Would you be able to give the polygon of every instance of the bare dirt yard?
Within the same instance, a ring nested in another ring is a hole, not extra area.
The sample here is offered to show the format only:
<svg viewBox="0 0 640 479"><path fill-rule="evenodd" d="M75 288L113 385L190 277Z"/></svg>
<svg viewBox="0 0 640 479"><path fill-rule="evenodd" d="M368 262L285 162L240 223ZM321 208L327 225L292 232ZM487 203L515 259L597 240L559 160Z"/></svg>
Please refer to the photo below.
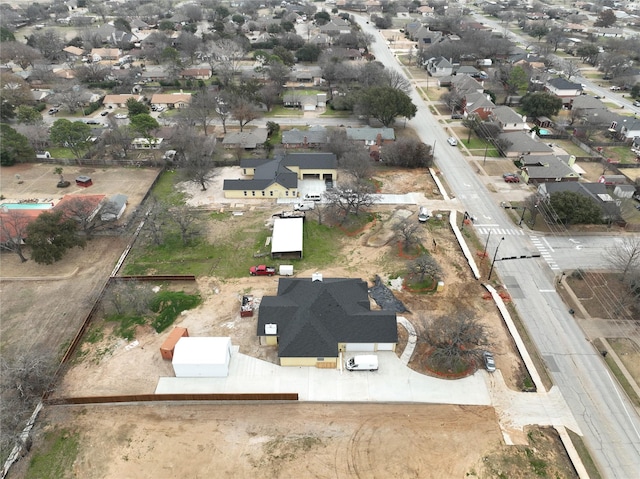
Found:
<svg viewBox="0 0 640 479"><path fill-rule="evenodd" d="M438 405L281 403L253 405L221 404L159 404L140 406L53 407L47 410L36 440L46 447L53 446L52 437L64 437L68 445L77 444L77 457L64 476L91 479L123 477L148 478L199 477L272 478L454 478L459 477L493 478L576 477L570 464L555 448L557 438L552 430L534 429L529 434L530 446L504 446L493 408ZM16 464L13 477L22 477L27 461Z"/></svg>
<svg viewBox="0 0 640 479"><path fill-rule="evenodd" d="M35 429L36 438L31 455L16 465L13 477L23 477L30 459L61 442L78 446L64 470L64 477L100 478L119 477L198 477L203 475L245 477L465 477L539 477L535 467L542 467L547 477L575 477L557 438L553 432L534 430L540 441L526 446L504 446L493 408L426 405L266 404L218 404L161 404L134 406L48 407ZM113 325L98 319L88 331L98 341L86 341L58 385L54 396L87 396L103 394L153 393L159 376L172 376L171 362L162 360L158 350L168 333L157 334L148 326L138 327L135 347L112 333ZM427 247L437 238L437 249L430 251L443 267L445 291L435 294L421 294L400 290L395 292L411 312L404 315L420 330L427 318L451 314L462 306L474 312L490 329L496 361L509 388L518 389L522 379L521 361L493 303L484 298L484 290L476 283L461 255L444 213L444 219L426 224L421 237ZM173 324L189 328L190 335L229 335L242 353L275 362L277 351L259 345L256 335L256 318L239 318L239 299L244 292L259 297L276 293L277 278L252 277L220 278L213 275L199 277L196 283L165 286L200 293L204 303L182 315ZM377 273L386 281L405 268L406 261L388 230L397 217L417 214L415 206L380 207L376 222L354 236L346 236L335 248L335 264L321 270L325 276L360 277L370 281ZM39 310L18 285L2 292L13 295L12 316L29 318L21 336L37 329L37 320L52 304L61 306L55 317L66 317L74 307L67 292L77 287L78 277L59 278L60 289L43 297ZM429 176L383 170L378 176L384 193L420 191L431 197L434 186ZM210 229L208 238L223 241L232 234L231 228L265 228L265 219L283 207L250 204L241 220ZM96 251L94 261L109 264L125 247L112 241L109 253ZM81 268L88 260L79 249L65 261L66 268ZM90 276L96 281L106 281L108 267ZM296 270L297 276L309 277L316 269ZM49 321L42 337L55 326ZM211 204L203 207L214 210L222 205Z"/></svg>
<svg viewBox="0 0 640 479"><path fill-rule="evenodd" d="M95 302L98 294L126 245L129 238L117 236L98 236L87 242L85 249L73 248L60 262L50 265L39 265L31 260L22 264L16 254L2 252L0 276L1 317L0 328L0 351L4 354L35 351L56 357L62 354ZM158 173L156 169L135 169L117 168L94 169L74 166L64 167L63 173L73 183L69 188L60 189L55 187L59 177L53 173L55 165L41 164L21 164L1 169L0 186L6 202L33 199L57 202L64 195L103 194L109 196L120 192L128 196L128 207L120 222L125 222L139 205ZM88 188L76 187L73 181L76 175L87 175L92 177L94 184Z"/></svg>

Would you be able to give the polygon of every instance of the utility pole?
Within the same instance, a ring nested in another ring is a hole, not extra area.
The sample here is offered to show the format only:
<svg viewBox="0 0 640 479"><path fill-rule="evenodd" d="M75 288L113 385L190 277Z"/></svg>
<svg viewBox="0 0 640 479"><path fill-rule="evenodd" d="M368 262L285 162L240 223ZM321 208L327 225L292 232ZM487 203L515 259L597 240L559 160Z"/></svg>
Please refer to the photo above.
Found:
<svg viewBox="0 0 640 479"><path fill-rule="evenodd" d="M488 277L488 280L490 280L494 267L498 252L500 245L505 238L506 237L502 237L496 247L495 253L492 261Z"/></svg>

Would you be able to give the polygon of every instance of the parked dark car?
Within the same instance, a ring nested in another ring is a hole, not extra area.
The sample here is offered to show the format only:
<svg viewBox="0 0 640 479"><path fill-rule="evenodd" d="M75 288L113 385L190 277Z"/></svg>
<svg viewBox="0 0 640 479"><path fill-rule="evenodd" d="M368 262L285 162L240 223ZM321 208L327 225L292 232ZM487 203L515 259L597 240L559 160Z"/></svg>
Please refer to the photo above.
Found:
<svg viewBox="0 0 640 479"><path fill-rule="evenodd" d="M464 115L460 113L455 113L451 115L451 119L464 119Z"/></svg>
<svg viewBox="0 0 640 479"><path fill-rule="evenodd" d="M504 181L508 183L519 183L520 181L519 177L511 175L512 176L506 176L504 177Z"/></svg>

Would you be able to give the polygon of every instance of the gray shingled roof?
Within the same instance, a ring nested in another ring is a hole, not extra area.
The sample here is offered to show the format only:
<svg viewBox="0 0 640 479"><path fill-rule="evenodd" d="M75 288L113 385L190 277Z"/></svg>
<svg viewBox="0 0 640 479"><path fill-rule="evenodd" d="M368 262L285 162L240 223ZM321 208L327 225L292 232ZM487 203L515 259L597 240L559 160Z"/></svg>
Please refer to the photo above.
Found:
<svg viewBox="0 0 640 479"><path fill-rule="evenodd" d="M368 284L360 279L342 278L328 278L314 282L309 278L279 278L277 296L264 296L261 302L257 330L258 336L264 336L265 324L277 324L278 357L338 357L338 343L397 343L396 314L385 311L370 311L368 293Z"/></svg>
<svg viewBox="0 0 640 479"><path fill-rule="evenodd" d="M300 130L296 128L282 132L282 143L286 145L291 144L301 144L305 143L305 137L306 139L306 143L313 144L322 144L327 143L328 135L326 128L318 125L310 128L307 130Z"/></svg>
<svg viewBox="0 0 640 479"><path fill-rule="evenodd" d="M511 144L506 150L512 152L517 152L525 154L528 152L532 152L553 153L553 149L547 145L531 138L527 133L517 131L519 132L512 132L504 133L499 136L502 139L508 140Z"/></svg>
<svg viewBox="0 0 640 479"><path fill-rule="evenodd" d="M378 133L382 136L382 140L395 140L395 132L393 128L382 128L365 127L361 128L346 128L347 139L357 141L376 141Z"/></svg>

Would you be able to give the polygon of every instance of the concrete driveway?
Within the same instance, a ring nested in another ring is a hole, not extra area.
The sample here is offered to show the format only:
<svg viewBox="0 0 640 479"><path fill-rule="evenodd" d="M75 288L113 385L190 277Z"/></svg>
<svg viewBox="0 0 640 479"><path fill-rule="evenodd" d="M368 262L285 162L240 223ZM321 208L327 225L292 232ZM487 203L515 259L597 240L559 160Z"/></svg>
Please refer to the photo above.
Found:
<svg viewBox="0 0 640 479"><path fill-rule="evenodd" d="M417 373L404 365L394 352L381 351L376 353L379 359L379 370L374 372L325 369L306 367L283 367L239 353L236 347L231 358L228 378L186 378L160 377L155 394L178 393L276 393L298 393L301 401L338 402L407 402L470 405L491 405L491 400L487 381L488 373L481 369L472 376L454 381L439 379ZM350 351L349 356L357 354Z"/></svg>

